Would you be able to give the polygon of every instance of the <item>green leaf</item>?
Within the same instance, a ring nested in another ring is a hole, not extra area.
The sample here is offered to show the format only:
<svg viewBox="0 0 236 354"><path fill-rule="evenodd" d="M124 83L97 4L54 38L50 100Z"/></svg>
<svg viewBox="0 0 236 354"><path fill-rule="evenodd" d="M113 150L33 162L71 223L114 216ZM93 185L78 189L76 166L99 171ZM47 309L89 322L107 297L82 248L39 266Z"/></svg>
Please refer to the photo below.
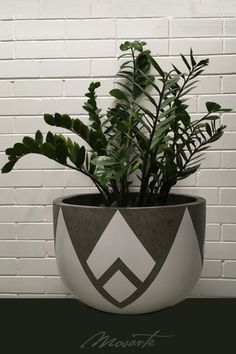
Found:
<svg viewBox="0 0 236 354"><path fill-rule="evenodd" d="M89 129L82 121L81 122L78 118L73 121L73 130L86 141L87 141L89 133Z"/></svg>
<svg viewBox="0 0 236 354"><path fill-rule="evenodd" d="M49 158L54 159L56 158L56 155L55 150L51 144L47 142L45 143L43 143L40 147L41 152L46 156Z"/></svg>
<svg viewBox="0 0 236 354"><path fill-rule="evenodd" d="M217 103L208 101L207 103L206 101L206 107L209 113L219 111L221 108L222 107L218 104Z"/></svg>
<svg viewBox="0 0 236 354"><path fill-rule="evenodd" d="M205 125L206 131L210 137L211 135L212 137L212 133L210 125L207 123Z"/></svg>
<svg viewBox="0 0 236 354"><path fill-rule="evenodd" d="M190 55L191 63L193 67L196 65L196 62L193 56L193 51L191 47L190 51Z"/></svg>
<svg viewBox="0 0 236 354"><path fill-rule="evenodd" d="M160 108L162 109L168 105L169 105L174 101L176 100L176 97L172 96L174 97L170 97L166 99L161 103L161 107Z"/></svg>
<svg viewBox="0 0 236 354"><path fill-rule="evenodd" d="M90 160L91 163L97 166L111 166L119 164L113 157L105 156L99 156L97 157L96 157Z"/></svg>
<svg viewBox="0 0 236 354"><path fill-rule="evenodd" d="M22 141L25 147L29 149L31 153L39 153L40 150L39 149L38 143L32 138L27 136L25 136Z"/></svg>
<svg viewBox="0 0 236 354"><path fill-rule="evenodd" d="M56 126L61 127L62 125L61 114L56 112L54 115L54 119L55 123Z"/></svg>
<svg viewBox="0 0 236 354"><path fill-rule="evenodd" d="M53 115L49 114L45 113L47 114L44 114L44 121L49 125L54 126L55 124L54 118Z"/></svg>
<svg viewBox="0 0 236 354"><path fill-rule="evenodd" d="M75 163L77 167L82 167L83 164L85 160L85 148L83 145L77 152L77 154L76 163Z"/></svg>
<svg viewBox="0 0 236 354"><path fill-rule="evenodd" d="M199 63L198 62L196 66L198 67L201 66L207 66L209 63L209 59L205 59L201 60Z"/></svg>
<svg viewBox="0 0 236 354"><path fill-rule="evenodd" d="M6 173L10 172L13 168L15 164L17 161L17 159L13 159L15 160L12 160L8 162L2 167L1 171L2 173Z"/></svg>
<svg viewBox="0 0 236 354"><path fill-rule="evenodd" d="M108 93L111 93L109 94L119 100L123 100L123 99L127 101L128 101L126 94L122 91L118 89L113 89Z"/></svg>
<svg viewBox="0 0 236 354"><path fill-rule="evenodd" d="M182 75L181 71L179 69L178 70L176 66L172 64L172 65L174 69L178 75Z"/></svg>
<svg viewBox="0 0 236 354"><path fill-rule="evenodd" d="M63 126L63 127L67 129L71 129L72 125L72 121L69 115L67 114L63 114L61 117L61 123Z"/></svg>
<svg viewBox="0 0 236 354"><path fill-rule="evenodd" d="M180 55L182 59L189 71L191 70L191 66L189 64L187 60L183 54L180 54Z"/></svg>
<svg viewBox="0 0 236 354"><path fill-rule="evenodd" d="M9 155L21 156L29 152L29 149L21 143L15 143L13 147L14 148L8 149L6 150L6 154Z"/></svg>
<svg viewBox="0 0 236 354"><path fill-rule="evenodd" d="M66 145L63 143L58 143L57 145L56 143L55 149L56 157L57 161L58 161L63 164L67 163L66 162L68 153Z"/></svg>
<svg viewBox="0 0 236 354"><path fill-rule="evenodd" d="M150 55L148 55L148 58L150 62L155 69L160 75L163 79L165 76L165 75L163 71L159 65L154 58Z"/></svg>
<svg viewBox="0 0 236 354"><path fill-rule="evenodd" d="M132 43L128 41L125 42L120 45L120 50L122 51L126 51L130 49L131 49L132 45Z"/></svg>
<svg viewBox="0 0 236 354"><path fill-rule="evenodd" d="M42 144L43 142L43 136L40 130L37 130L35 134L35 140L36 140L38 144Z"/></svg>

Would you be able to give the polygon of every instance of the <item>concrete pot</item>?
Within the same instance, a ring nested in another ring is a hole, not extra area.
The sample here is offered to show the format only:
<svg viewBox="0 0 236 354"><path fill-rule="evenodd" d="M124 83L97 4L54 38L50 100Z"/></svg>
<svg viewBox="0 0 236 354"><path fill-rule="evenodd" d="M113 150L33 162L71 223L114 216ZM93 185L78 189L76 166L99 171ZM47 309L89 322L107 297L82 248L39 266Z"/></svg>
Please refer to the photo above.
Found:
<svg viewBox="0 0 236 354"><path fill-rule="evenodd" d="M55 199L53 205L56 261L62 278L75 297L85 304L100 310L121 314L135 314L155 311L171 306L184 299L189 293L199 278L203 262L203 251L205 232L205 200L202 198L183 195L170 195L169 204L164 206L115 208L100 207L99 194L88 194Z"/></svg>

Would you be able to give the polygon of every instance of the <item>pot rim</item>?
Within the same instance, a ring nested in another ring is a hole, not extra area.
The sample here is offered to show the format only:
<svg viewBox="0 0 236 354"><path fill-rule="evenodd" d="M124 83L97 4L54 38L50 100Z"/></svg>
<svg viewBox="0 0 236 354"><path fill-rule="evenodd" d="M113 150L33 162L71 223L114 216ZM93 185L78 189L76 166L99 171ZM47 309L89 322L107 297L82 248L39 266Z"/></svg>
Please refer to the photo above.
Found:
<svg viewBox="0 0 236 354"><path fill-rule="evenodd" d="M166 209L176 207L191 206L203 204L206 204L206 200L205 198L193 195L185 194L170 193L170 195L188 197L194 199L194 201L185 203L174 204L164 205L151 206L133 207L125 207L103 206L87 205L81 204L65 203L64 200L67 199L74 197L84 195L82 196L101 195L98 193L82 193L80 194L74 194L57 198L53 200L53 205L61 206L66 207L64 206L70 207L96 209L102 210L106 209L121 210L144 210L157 208L158 209L162 209L162 208Z"/></svg>

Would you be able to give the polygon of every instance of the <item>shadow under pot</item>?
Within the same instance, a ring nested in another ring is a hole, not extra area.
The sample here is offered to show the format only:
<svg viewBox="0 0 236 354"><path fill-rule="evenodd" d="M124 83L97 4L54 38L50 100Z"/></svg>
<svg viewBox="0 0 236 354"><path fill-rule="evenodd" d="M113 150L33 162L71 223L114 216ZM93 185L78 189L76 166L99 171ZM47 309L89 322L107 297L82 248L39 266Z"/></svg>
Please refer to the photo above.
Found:
<svg viewBox="0 0 236 354"><path fill-rule="evenodd" d="M53 202L55 246L56 259L59 271L63 280L75 298L88 305L99 310L120 314L140 314L160 310L173 305L184 299L190 292L198 280L202 269L205 232L205 222L206 206L205 199L193 196L171 194L165 206L139 207L107 207L99 206L101 202L99 194L85 194L59 198Z"/></svg>

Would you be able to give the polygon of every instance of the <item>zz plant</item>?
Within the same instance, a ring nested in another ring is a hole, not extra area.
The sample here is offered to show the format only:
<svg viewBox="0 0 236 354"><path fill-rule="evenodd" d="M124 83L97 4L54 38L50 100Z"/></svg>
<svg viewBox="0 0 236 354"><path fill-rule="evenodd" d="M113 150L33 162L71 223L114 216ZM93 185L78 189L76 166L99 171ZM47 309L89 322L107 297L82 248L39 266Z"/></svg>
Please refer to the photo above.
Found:
<svg viewBox="0 0 236 354"><path fill-rule="evenodd" d="M187 111L186 96L195 86L198 77L208 64L208 59L204 59L197 62L191 50L188 60L184 55L180 55L185 68L184 72L172 65L173 69L168 72L164 71L153 57L150 50L144 50L145 42L136 41L132 42L127 41L119 47L124 53L121 57L123 62L118 73L120 79L117 83L118 87L110 91L110 95L115 98L115 105L107 110L106 114L102 114L97 105L96 89L100 86L100 82L93 82L89 85L88 92L84 95L88 98L83 107L89 117L89 125L84 124L80 118L72 118L67 114L44 114L44 120L48 125L64 128L77 135L89 145L87 152L84 146L61 134L54 134L49 131L45 138L39 129L34 138L25 136L21 142L5 150L9 160L2 169L3 173L10 172L18 160L24 156L31 153L43 155L67 167L77 171L89 177L93 182L102 196L102 203L106 206L143 206L164 205L168 200L168 196L171 189L177 182L193 174L199 167L203 151L207 150L210 144L217 140L222 136L225 126L220 124L220 113L230 111L213 102L206 102L207 113L199 119L193 120ZM139 187L135 197L131 197L130 188L134 186L134 182L139 180ZM153 75L148 72L152 69Z"/></svg>

